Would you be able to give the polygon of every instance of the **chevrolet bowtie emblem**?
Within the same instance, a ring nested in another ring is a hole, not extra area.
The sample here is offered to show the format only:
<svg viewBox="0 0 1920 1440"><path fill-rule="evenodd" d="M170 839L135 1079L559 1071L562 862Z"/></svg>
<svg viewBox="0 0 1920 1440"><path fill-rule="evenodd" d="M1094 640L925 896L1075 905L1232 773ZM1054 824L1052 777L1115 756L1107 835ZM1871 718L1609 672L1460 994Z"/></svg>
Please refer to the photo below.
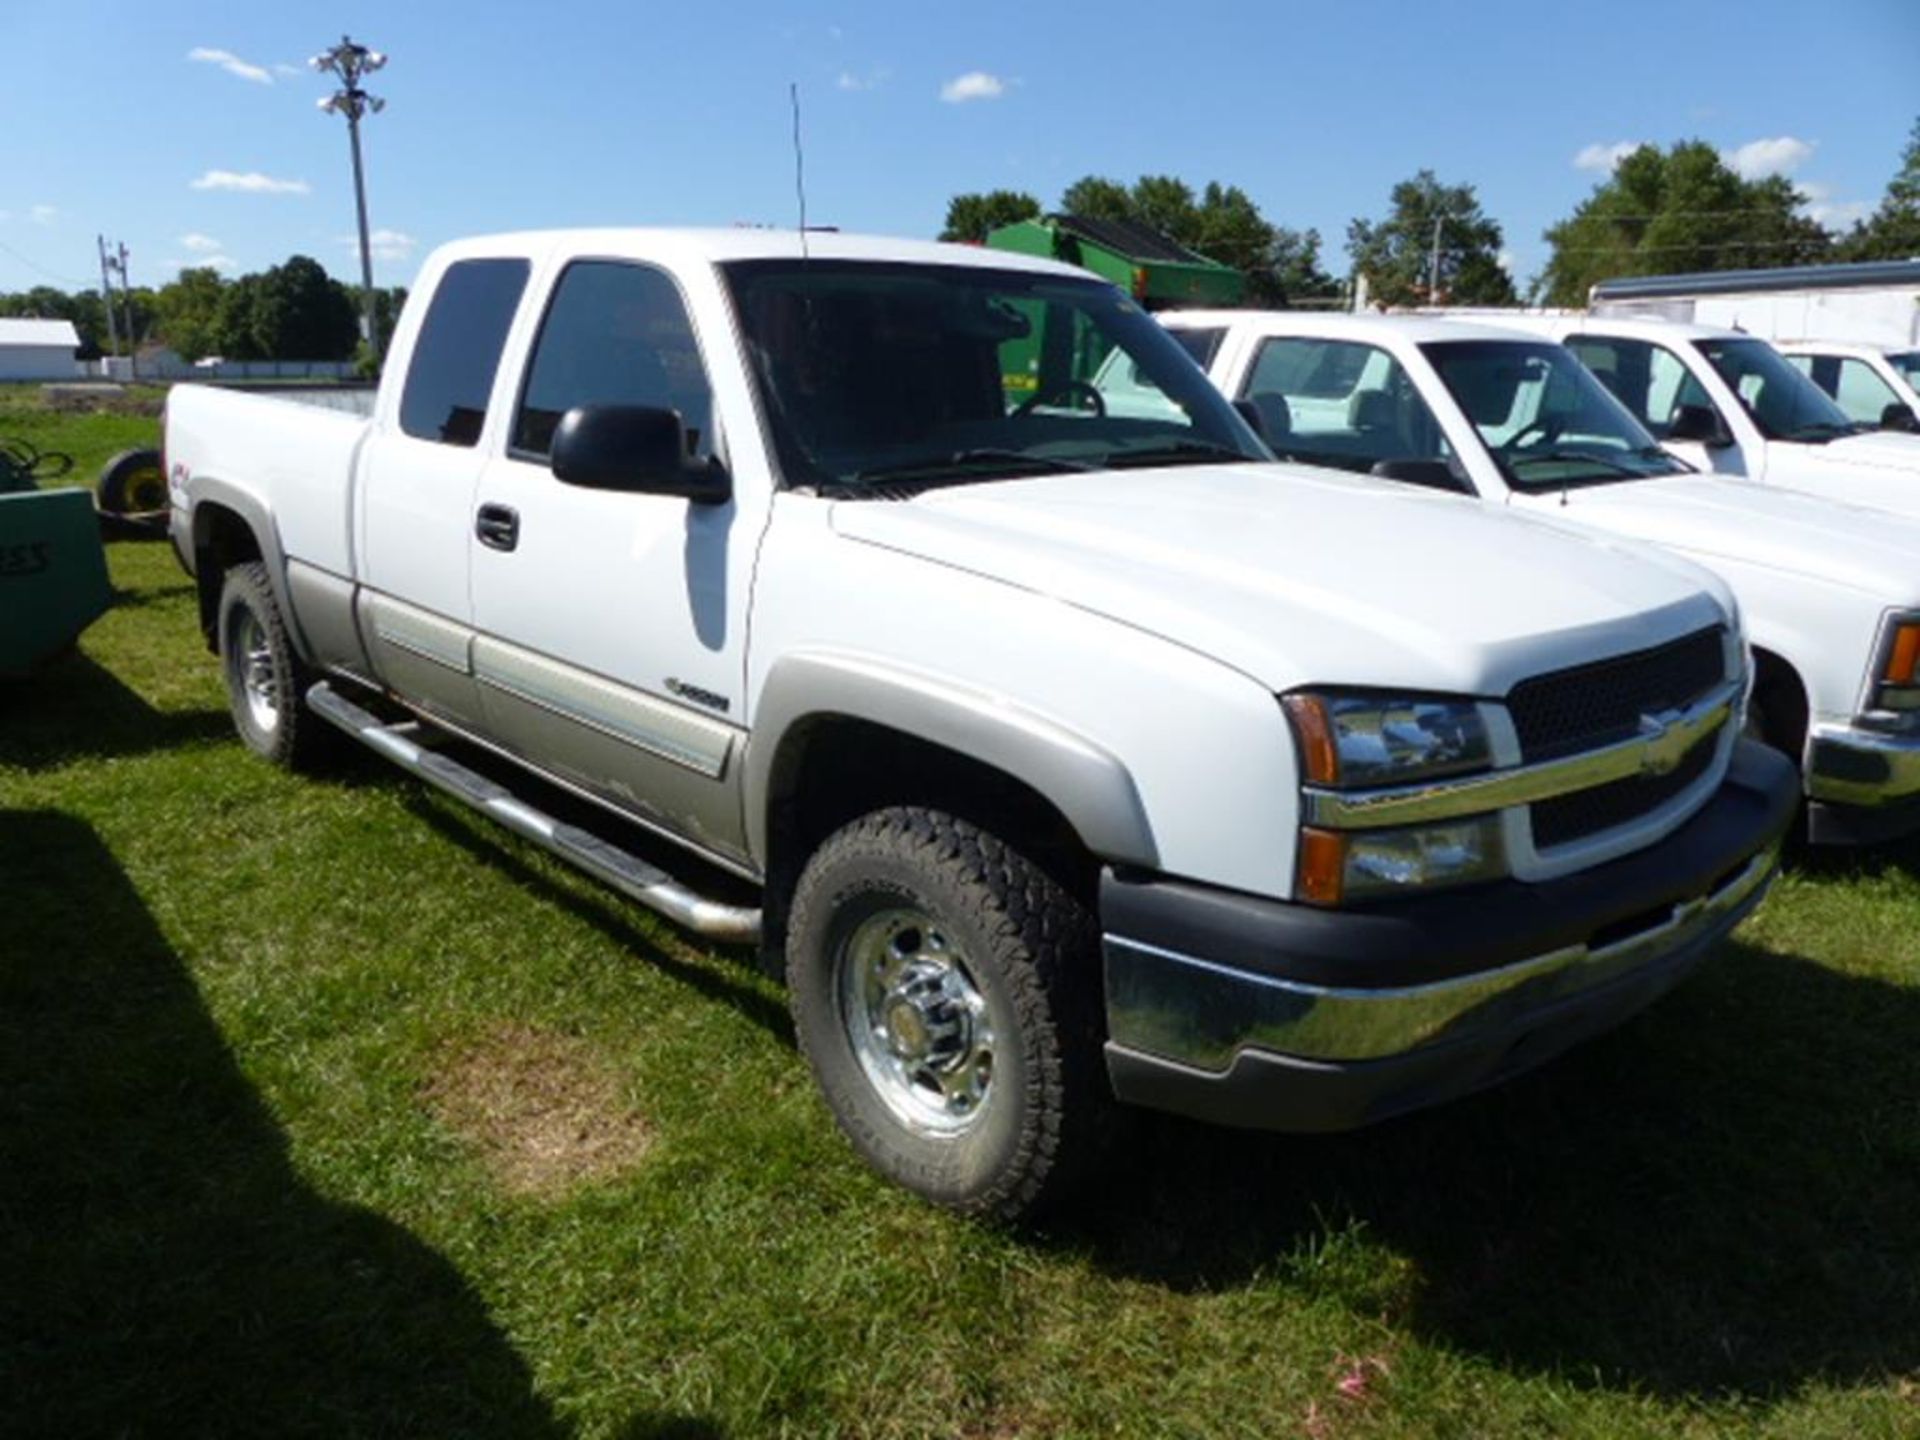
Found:
<svg viewBox="0 0 1920 1440"><path fill-rule="evenodd" d="M1671 710L1655 715L1642 715L1639 722L1641 736L1645 743L1641 758L1641 774L1651 777L1665 776L1677 769L1699 737L1695 726L1685 723L1688 717L1683 711Z"/></svg>

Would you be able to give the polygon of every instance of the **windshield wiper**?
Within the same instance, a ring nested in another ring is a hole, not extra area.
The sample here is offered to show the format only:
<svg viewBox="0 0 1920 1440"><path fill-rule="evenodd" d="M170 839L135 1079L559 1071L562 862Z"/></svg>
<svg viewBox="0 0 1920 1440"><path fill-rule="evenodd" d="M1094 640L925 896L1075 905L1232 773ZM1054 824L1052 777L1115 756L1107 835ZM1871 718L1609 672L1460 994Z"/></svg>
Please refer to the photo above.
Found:
<svg viewBox="0 0 1920 1440"><path fill-rule="evenodd" d="M1813 422L1789 431L1783 438L1790 441L1821 443L1861 432L1853 423L1823 422Z"/></svg>
<svg viewBox="0 0 1920 1440"><path fill-rule="evenodd" d="M1205 440L1186 439L1144 448L1111 452L1103 459L1107 468L1125 468L1139 464L1200 463L1222 460L1257 463L1256 458L1232 447Z"/></svg>
<svg viewBox="0 0 1920 1440"><path fill-rule="evenodd" d="M978 447L956 451L941 459L931 457L858 471L842 483L854 487L871 483L907 483L922 487L1013 477L1023 472L1083 472L1094 468L1085 462L1009 449Z"/></svg>
<svg viewBox="0 0 1920 1440"><path fill-rule="evenodd" d="M1662 473L1678 473L1677 471L1657 472L1645 471L1606 457L1576 450L1549 450L1506 456L1506 464L1514 468L1529 462L1570 463L1577 462L1599 466L1611 474L1634 479L1655 478Z"/></svg>

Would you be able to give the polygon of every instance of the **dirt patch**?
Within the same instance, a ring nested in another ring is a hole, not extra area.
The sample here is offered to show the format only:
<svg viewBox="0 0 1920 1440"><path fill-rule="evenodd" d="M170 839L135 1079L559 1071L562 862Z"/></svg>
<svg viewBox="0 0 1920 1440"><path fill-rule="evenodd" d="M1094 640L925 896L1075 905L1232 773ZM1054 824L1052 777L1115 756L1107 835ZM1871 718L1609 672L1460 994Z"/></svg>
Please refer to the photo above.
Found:
<svg viewBox="0 0 1920 1440"><path fill-rule="evenodd" d="M613 1075L582 1041L535 1027L515 1024L499 1026L477 1041L450 1047L440 1057L435 1075L424 1087L425 1097L444 1125L476 1147L498 1184L515 1194L551 1195L587 1181L604 1179L630 1168L642 1158L652 1138L643 1119L622 1102Z"/></svg>

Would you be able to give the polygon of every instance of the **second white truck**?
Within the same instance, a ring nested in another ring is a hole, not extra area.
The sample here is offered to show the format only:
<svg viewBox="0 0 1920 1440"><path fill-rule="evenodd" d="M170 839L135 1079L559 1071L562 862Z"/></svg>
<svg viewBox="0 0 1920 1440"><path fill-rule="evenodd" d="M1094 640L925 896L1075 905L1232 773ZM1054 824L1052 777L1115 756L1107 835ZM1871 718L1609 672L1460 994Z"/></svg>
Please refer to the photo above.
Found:
<svg viewBox="0 0 1920 1440"><path fill-rule="evenodd" d="M1713 475L1696 474L1673 457L1566 348L1507 329L1421 317L1220 311L1174 313L1161 318L1192 353L1206 356L1215 384L1249 409L1278 453L1295 460L1387 477L1592 530L1656 542L1715 570L1731 585L1746 615L1758 667L1748 727L1797 760L1804 774L1810 838L1822 842L1877 841L1920 828L1920 521ZM1768 348L1774 371L1786 364ZM1684 398L1683 379L1667 387Z"/></svg>

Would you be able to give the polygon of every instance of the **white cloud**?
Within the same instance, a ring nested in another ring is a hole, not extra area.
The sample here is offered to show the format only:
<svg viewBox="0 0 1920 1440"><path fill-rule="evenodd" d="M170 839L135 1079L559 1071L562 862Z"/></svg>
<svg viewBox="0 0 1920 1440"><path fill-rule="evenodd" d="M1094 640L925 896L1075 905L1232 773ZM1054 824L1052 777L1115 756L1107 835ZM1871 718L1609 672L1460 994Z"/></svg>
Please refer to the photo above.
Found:
<svg viewBox="0 0 1920 1440"><path fill-rule="evenodd" d="M1774 175L1790 175L1814 154L1815 144L1789 135L1755 140L1721 154L1725 163L1744 179L1755 180Z"/></svg>
<svg viewBox="0 0 1920 1440"><path fill-rule="evenodd" d="M272 68L275 73L284 77L297 77L308 73L308 68L284 62L276 62Z"/></svg>
<svg viewBox="0 0 1920 1440"><path fill-rule="evenodd" d="M191 232L178 237L178 243L188 251L200 253L221 251L222 245L217 239L199 232Z"/></svg>
<svg viewBox="0 0 1920 1440"><path fill-rule="evenodd" d="M998 77L983 71L972 71L961 75L943 85L939 97L946 103L957 104L971 101L999 99L1006 91L1006 83Z"/></svg>
<svg viewBox="0 0 1920 1440"><path fill-rule="evenodd" d="M1509 249L1501 249L1496 256L1496 264L1510 276L1515 273L1516 259L1514 253Z"/></svg>
<svg viewBox="0 0 1920 1440"><path fill-rule="evenodd" d="M882 67L868 72L864 75L845 70L839 73L836 83L838 88L843 91L866 91L878 88L889 78L891 73L889 69Z"/></svg>
<svg viewBox="0 0 1920 1440"><path fill-rule="evenodd" d="M372 258L383 261L401 261L409 258L418 245L416 238L406 233L391 229L374 229L369 234L369 248ZM338 237L339 244L357 254L358 244L358 235L346 235Z"/></svg>
<svg viewBox="0 0 1920 1440"><path fill-rule="evenodd" d="M1626 140L1611 143L1597 142L1587 145L1578 152L1572 162L1576 169L1610 174L1623 159L1641 147L1643 142Z"/></svg>
<svg viewBox="0 0 1920 1440"><path fill-rule="evenodd" d="M212 269L222 274L229 274L238 268L237 263L224 253L196 254L188 258L170 260L161 268L165 271L177 272L188 269Z"/></svg>
<svg viewBox="0 0 1920 1440"><path fill-rule="evenodd" d="M267 194L306 194L310 192L310 185L304 180L279 179L257 172L239 172L211 169L190 183L190 187L197 190L224 191Z"/></svg>
<svg viewBox="0 0 1920 1440"><path fill-rule="evenodd" d="M189 61L216 65L229 74L255 83L271 85L273 81L272 75L263 67L246 61L228 50L208 47L196 47L187 54Z"/></svg>
<svg viewBox="0 0 1920 1440"><path fill-rule="evenodd" d="M53 224L59 213L56 207L49 204L41 203L31 206L28 212L28 218L35 224L45 226Z"/></svg>

